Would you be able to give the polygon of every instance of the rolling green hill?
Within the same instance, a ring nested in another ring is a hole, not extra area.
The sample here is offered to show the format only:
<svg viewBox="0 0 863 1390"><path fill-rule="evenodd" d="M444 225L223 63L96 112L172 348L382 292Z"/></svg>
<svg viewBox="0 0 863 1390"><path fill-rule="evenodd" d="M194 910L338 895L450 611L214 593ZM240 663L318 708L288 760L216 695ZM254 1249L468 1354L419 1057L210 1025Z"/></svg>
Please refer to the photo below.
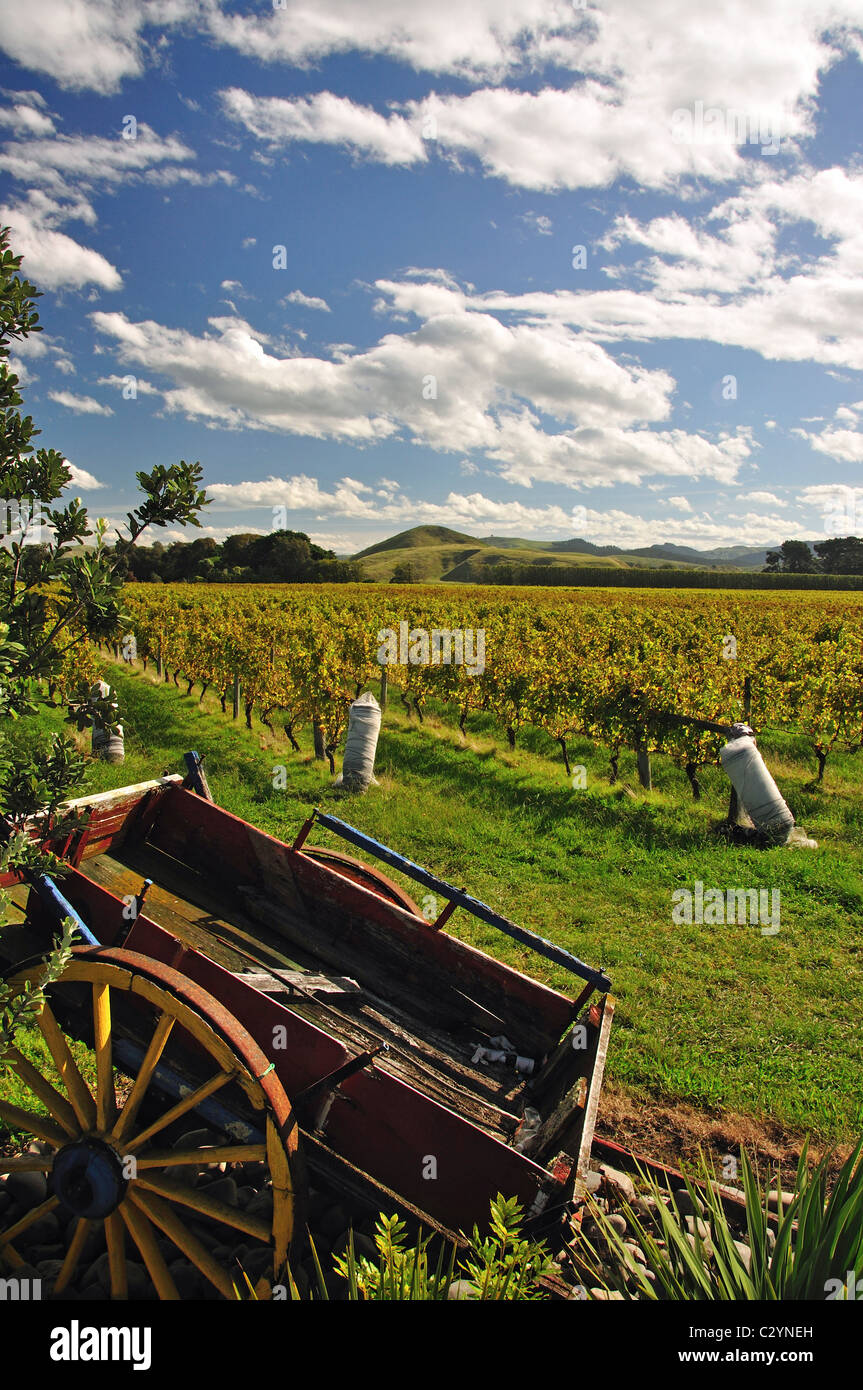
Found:
<svg viewBox="0 0 863 1390"><path fill-rule="evenodd" d="M739 546L704 552L673 545L658 545L626 552L614 546L601 546L579 539L547 542L496 536L480 539L439 526L418 526L360 551L351 558L359 562L367 579L388 583L396 574L408 582L490 582L496 565L527 565L543 569L578 566L613 568L677 569L684 570L707 567L726 570L761 569L765 562L766 550Z"/></svg>

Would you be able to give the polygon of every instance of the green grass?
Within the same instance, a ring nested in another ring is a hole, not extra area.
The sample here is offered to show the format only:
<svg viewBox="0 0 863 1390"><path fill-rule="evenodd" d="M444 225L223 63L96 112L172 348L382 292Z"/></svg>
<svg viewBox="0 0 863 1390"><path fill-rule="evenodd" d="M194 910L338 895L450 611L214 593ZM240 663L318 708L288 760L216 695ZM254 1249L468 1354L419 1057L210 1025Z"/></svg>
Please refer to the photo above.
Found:
<svg viewBox="0 0 863 1390"><path fill-rule="evenodd" d="M35 1024L30 1024L20 1030L16 1039L16 1045L25 1058L65 1096L64 1085L53 1063L49 1050ZM22 1082L15 1071L0 1064L0 1098L11 1104L40 1115L47 1115L47 1109ZM95 1055L85 1045L69 1039L70 1048L86 1084L95 1092L96 1078ZM0 1120L0 1151L14 1151L22 1146L9 1126Z"/></svg>
<svg viewBox="0 0 863 1390"><path fill-rule="evenodd" d="M830 756L824 786L812 785L814 762L800 738L763 736L759 745L797 820L819 843L818 851L728 848L713 833L727 806L728 784L719 769L704 770L702 802L694 803L683 772L662 757L654 759L654 791L638 789L633 757L622 756L619 777L636 791L634 799L609 785L607 753L574 739L569 758L587 767L587 789L573 790L555 745L537 731L525 730L514 753L480 715L470 721L467 747L442 711L430 711L423 726L407 720L396 698L384 717L375 772L381 784L362 796L347 796L332 787L327 767L312 757L310 729L300 731L300 755L256 723L252 732L222 715L214 696L199 701L138 671L111 666L105 676L119 688L128 751L125 765L93 764L85 791L96 791L183 769L182 753L192 747L203 753L213 795L222 806L282 839L292 839L313 805L328 809L523 924L609 971L617 1002L606 1077L639 1104L689 1102L717 1116L732 1111L825 1141L853 1142L863 1125L859 1076L863 1042L863 756ZM713 888L779 888L781 896L780 932L764 937L756 926L674 925L671 893L698 880ZM555 987L575 993L573 977L460 911L446 929ZM274 767L287 766L287 790L273 790ZM314 843L345 846L319 828ZM418 902L426 890L403 880ZM46 719L59 728L63 717L54 710Z"/></svg>

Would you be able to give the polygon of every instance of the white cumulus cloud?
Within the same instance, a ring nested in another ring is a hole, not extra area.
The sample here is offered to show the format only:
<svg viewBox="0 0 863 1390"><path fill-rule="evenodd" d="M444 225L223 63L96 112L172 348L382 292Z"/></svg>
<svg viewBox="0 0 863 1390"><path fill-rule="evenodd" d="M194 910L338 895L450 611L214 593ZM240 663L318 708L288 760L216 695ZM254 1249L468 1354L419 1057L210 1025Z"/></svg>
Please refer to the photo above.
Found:
<svg viewBox="0 0 863 1390"><path fill-rule="evenodd" d="M105 416L112 416L114 412L111 408L102 404L91 397L81 396L65 391L56 392L52 391L48 393L51 400L77 413Z"/></svg>

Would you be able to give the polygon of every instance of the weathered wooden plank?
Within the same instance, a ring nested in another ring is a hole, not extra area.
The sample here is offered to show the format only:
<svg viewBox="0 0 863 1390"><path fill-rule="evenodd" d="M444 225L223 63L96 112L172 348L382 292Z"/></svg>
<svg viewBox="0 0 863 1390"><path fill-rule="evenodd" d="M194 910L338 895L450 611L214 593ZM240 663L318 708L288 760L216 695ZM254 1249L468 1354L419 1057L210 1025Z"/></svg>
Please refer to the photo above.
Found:
<svg viewBox="0 0 863 1390"><path fill-rule="evenodd" d="M298 923L294 914L280 912L264 894L245 894L249 907L293 945L312 946L322 963L347 971L382 1000L394 1000L419 1022L451 1030L477 1030L484 1038L505 1032L524 1055L544 1055L550 1044L548 1034L514 1002L498 990L493 993L499 1012L484 1005L488 993L479 981L465 981L462 989L461 971L451 977L442 965L429 962L412 942L375 923L369 916L353 913L326 898L333 891L332 882L325 882L315 903L308 894L313 924ZM386 911L401 912L356 885L344 882L345 889L359 891Z"/></svg>
<svg viewBox="0 0 863 1390"><path fill-rule="evenodd" d="M542 1076L534 1089L534 1102L546 1117L538 1131L530 1138L523 1151L543 1162L562 1149L578 1156L589 1155L604 1067L614 1003L610 995L604 1001L593 1004L580 1020L571 1034L564 1039L546 1071L551 1073L542 1086ZM584 1047L572 1047L573 1040L586 1042ZM551 1078L555 1083L553 1090L548 1083Z"/></svg>
<svg viewBox="0 0 863 1390"><path fill-rule="evenodd" d="M494 1103L497 1097L495 1079L464 1068L455 1080L456 1065L446 1052L435 1050L425 1037L419 1038L402 1032L387 1019L362 1008L357 1015L349 1017L328 1004L323 1014L319 1001L303 1000L291 1000L292 1010L306 1016L340 1040L356 1055L385 1041L390 1049L375 1061L375 1067L394 1076L498 1137L513 1134L518 1124L515 1114Z"/></svg>
<svg viewBox="0 0 863 1390"><path fill-rule="evenodd" d="M588 1099L586 1104L576 1165L577 1178L581 1178L587 1169L590 1158L597 1115L615 1005L615 998L608 994L603 1001L599 1038L597 1044L590 1078Z"/></svg>
<svg viewBox="0 0 863 1390"><path fill-rule="evenodd" d="M406 992L417 1005L433 993L467 1021L485 1015L478 1025L486 1031L506 1033L523 1055L542 1056L555 1045L572 1018L573 1001L443 931L434 931L429 925L350 881L339 880L303 855L295 855L294 874L311 920L328 942L328 950L349 951L379 967L395 986L395 997L404 999ZM361 967L352 962L349 969L365 984Z"/></svg>
<svg viewBox="0 0 863 1390"><path fill-rule="evenodd" d="M183 777L178 774L167 774L163 777L124 787L69 800L63 803L61 808L64 812L69 811L90 809L96 811L107 809L126 801L139 801L146 793L173 785L182 785Z"/></svg>
<svg viewBox="0 0 863 1390"><path fill-rule="evenodd" d="M244 983L264 993L294 995L298 992L308 995L319 995L339 997L360 995L362 989L356 981L344 976L332 976L279 969L266 973L251 971L237 972Z"/></svg>
<svg viewBox="0 0 863 1390"><path fill-rule="evenodd" d="M151 878L153 883L146 900L146 915L187 944L202 950L233 971L247 970L250 955L258 964L287 969L297 964L280 949L285 942L249 918L234 905L230 895L213 887L166 855L149 847L126 844L119 859L107 853L87 863L87 876L120 898L138 894L144 878Z"/></svg>
<svg viewBox="0 0 863 1390"><path fill-rule="evenodd" d="M64 844L64 855L75 864L101 853L106 849L119 847L129 834L142 833L145 823L154 812L154 808L169 788L182 784L182 778L173 774L159 779L72 800L63 804L63 810L89 814L87 824L73 833Z"/></svg>

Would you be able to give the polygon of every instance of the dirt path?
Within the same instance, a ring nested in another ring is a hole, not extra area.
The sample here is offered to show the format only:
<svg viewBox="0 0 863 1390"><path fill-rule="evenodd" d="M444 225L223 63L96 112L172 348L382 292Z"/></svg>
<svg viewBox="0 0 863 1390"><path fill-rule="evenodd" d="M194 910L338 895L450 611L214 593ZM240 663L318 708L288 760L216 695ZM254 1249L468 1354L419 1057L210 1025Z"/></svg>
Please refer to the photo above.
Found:
<svg viewBox="0 0 863 1390"><path fill-rule="evenodd" d="M715 1116L684 1103L662 1103L649 1098L642 1101L610 1087L603 1087L596 1134L675 1168L698 1169L700 1148L716 1167L717 1176L722 1176L722 1160L727 1154L738 1158L741 1145L765 1167L773 1171L780 1165L784 1187L793 1183L805 1135L788 1129L769 1119L762 1120L731 1111ZM851 1145L837 1147L830 1165L831 1174L837 1172L852 1150ZM817 1161L830 1146L810 1144L810 1161Z"/></svg>

